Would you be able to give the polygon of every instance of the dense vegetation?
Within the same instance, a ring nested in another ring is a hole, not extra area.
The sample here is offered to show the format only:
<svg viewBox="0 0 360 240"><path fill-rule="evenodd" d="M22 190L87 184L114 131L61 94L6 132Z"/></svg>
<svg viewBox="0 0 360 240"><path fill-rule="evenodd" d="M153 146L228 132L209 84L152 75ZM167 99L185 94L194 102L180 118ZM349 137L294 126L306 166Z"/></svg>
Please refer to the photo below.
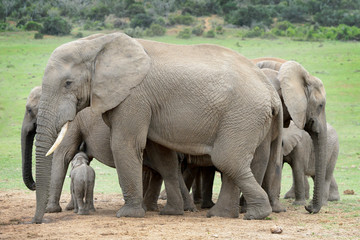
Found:
<svg viewBox="0 0 360 240"><path fill-rule="evenodd" d="M181 32L178 36L186 38L192 35L202 35L214 38L218 32L218 25L213 26L209 33L204 31L204 23L198 21L197 17L216 15L224 19L224 27L242 27L248 29L243 37L256 37L273 38L279 36L286 36L301 40L335 39L342 40L360 40L360 0L248 0L244 1L234 0L105 0L35 0L31 1L25 0L1 0L0 5L0 31L35 30L43 34L60 35L68 35L73 28L88 30L114 29L122 29L129 34L138 37L144 35L154 36L165 34L166 28L179 24L189 26Z"/></svg>

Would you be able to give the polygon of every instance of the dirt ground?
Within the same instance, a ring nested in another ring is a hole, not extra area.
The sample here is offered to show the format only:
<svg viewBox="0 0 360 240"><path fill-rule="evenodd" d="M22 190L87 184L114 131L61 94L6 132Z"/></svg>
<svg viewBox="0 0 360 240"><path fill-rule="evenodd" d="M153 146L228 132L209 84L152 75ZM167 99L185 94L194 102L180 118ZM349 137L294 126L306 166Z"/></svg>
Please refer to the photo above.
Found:
<svg viewBox="0 0 360 240"><path fill-rule="evenodd" d="M247 221L242 219L243 215L236 219L214 218L206 218L206 210L201 210L197 212L187 212L182 216L161 216L156 212L147 212L145 218L138 219L134 218L116 218L115 214L123 203L121 196L110 194L95 194L95 201L96 212L86 216L79 216L70 211L66 211L59 213L45 214L45 219L48 223L35 225L29 224L35 211L35 192L25 193L21 191L0 191L0 239L360 239L360 216L351 212L347 212L337 207L331 206L324 207L319 214L311 215L306 213L304 207L293 207L289 201L282 202L287 206L287 212L270 215L268 220ZM63 194L61 204L63 210L70 199L69 194ZM284 231L280 234L272 234L270 229L275 226L281 227ZM165 202L159 199L159 208L163 206Z"/></svg>

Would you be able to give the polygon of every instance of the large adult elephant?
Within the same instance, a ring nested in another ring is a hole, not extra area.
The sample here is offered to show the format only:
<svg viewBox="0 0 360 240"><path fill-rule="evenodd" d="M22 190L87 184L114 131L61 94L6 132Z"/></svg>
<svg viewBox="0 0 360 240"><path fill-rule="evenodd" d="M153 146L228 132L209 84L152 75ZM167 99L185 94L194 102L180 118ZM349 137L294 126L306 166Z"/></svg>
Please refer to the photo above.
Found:
<svg viewBox="0 0 360 240"><path fill-rule="evenodd" d="M117 217L143 217L145 212L142 206L142 154L147 138L163 146L177 151L195 155L209 155L214 165L232 180L242 191L248 203L245 219L261 219L271 214L271 207L266 193L256 181L251 171L250 166L255 150L268 133L274 116L278 114L281 108L280 99L259 68L242 56L231 50L218 46L205 44L188 46L167 44L151 41L133 39L122 33L114 33L102 36L96 36L71 42L58 47L51 55L44 73L37 123L36 142L36 211L33 221L39 224L42 220L46 206L51 165L51 156L45 156L66 123L73 120L78 112L89 105L95 114L101 114L110 129L111 147L114 160L125 202L124 206L116 213Z"/></svg>
<svg viewBox="0 0 360 240"><path fill-rule="evenodd" d="M47 206L47 212L59 212L62 210L59 203L61 193L66 173L70 162L78 152L82 143L86 146L83 149L90 160L95 158L102 163L110 167L115 168L114 160L110 146L110 129L103 121L101 115L95 115L90 108L85 108L77 114L74 120L69 124L67 133L62 142L53 154L49 198ZM148 140L144 154L144 181L147 186L144 190L144 207L148 210L157 210L157 199L161 187L162 179L164 179L165 187L169 192L169 199L167 203L160 213L163 214L173 215L182 214L184 210L196 211L196 209L186 189L181 173L176 171L178 162L176 154ZM26 186L31 190L35 190L35 183L32 176L31 165L32 167L32 152L33 140L35 136L37 115L39 100L42 92L40 87L34 87L30 93L26 105L25 116L22 125L22 145L23 179ZM161 158L167 158L167 164L162 164ZM73 208L72 200L67 207L68 210ZM182 198L178 193L179 186L181 190Z"/></svg>
<svg viewBox="0 0 360 240"><path fill-rule="evenodd" d="M261 59L261 58L253 60L259 67L263 69L268 77L276 88L283 103L284 123L284 127L288 127L291 119L299 129L304 129L310 135L314 145L315 159L315 178L313 200L311 204L305 207L310 212L316 213L320 211L325 194L324 193L326 163L327 129L326 115L325 113L326 95L324 86L321 80L313 76L300 64L294 61L290 61L274 58Z"/></svg>

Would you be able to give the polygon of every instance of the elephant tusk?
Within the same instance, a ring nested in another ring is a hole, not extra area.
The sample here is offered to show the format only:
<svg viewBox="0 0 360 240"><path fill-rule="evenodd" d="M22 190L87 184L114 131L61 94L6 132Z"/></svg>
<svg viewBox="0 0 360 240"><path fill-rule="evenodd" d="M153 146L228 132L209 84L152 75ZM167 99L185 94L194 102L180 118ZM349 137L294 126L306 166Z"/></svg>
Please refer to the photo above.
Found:
<svg viewBox="0 0 360 240"><path fill-rule="evenodd" d="M48 156L53 153L60 144L62 141L66 133L68 128L68 123L70 122L66 122L61 129L61 130L54 144L53 145L46 154L45 156Z"/></svg>

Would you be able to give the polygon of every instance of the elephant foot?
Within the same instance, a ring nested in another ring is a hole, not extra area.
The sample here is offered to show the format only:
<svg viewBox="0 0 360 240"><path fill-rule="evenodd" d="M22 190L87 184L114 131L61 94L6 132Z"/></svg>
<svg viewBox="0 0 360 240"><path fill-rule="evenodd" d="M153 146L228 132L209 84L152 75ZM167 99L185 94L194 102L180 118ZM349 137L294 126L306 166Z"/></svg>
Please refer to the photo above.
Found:
<svg viewBox="0 0 360 240"><path fill-rule="evenodd" d="M90 206L92 207L89 207L89 211L92 212L96 212L96 210L94 206Z"/></svg>
<svg viewBox="0 0 360 240"><path fill-rule="evenodd" d="M145 216L145 211L141 206L139 207L133 207L125 204L124 206L120 208L120 210L116 213L116 217L120 218L121 217L132 217L141 218Z"/></svg>
<svg viewBox="0 0 360 240"><path fill-rule="evenodd" d="M184 211L196 212L198 211L195 205L196 204L194 204L191 202L192 203L184 204Z"/></svg>
<svg viewBox="0 0 360 240"><path fill-rule="evenodd" d="M311 200L311 203L307 206L305 206L305 209L310 213L315 214L319 212L321 208L321 206L317 206L319 205L315 206L313 204Z"/></svg>
<svg viewBox="0 0 360 240"><path fill-rule="evenodd" d="M62 209L59 204L50 204L50 202L47 206L46 211L46 213L50 213L61 212L62 210Z"/></svg>
<svg viewBox="0 0 360 240"><path fill-rule="evenodd" d="M166 204L162 210L160 211L160 215L183 215L184 213L183 207L181 208L175 207L169 206L171 205Z"/></svg>
<svg viewBox="0 0 360 240"><path fill-rule="evenodd" d="M269 203L265 204L260 204L252 205L248 204L247 209L247 210L244 216L244 220L260 220L265 218L271 214L272 210L272 208Z"/></svg>
<svg viewBox="0 0 360 240"><path fill-rule="evenodd" d="M203 201L201 205L201 208L204 209L212 208L215 204L212 200L208 200L210 201Z"/></svg>
<svg viewBox="0 0 360 240"><path fill-rule="evenodd" d="M79 209L77 213L79 215L89 215L89 210L87 209Z"/></svg>
<svg viewBox="0 0 360 240"><path fill-rule="evenodd" d="M295 199L295 193L293 191L289 191L285 194L284 199Z"/></svg>
<svg viewBox="0 0 360 240"><path fill-rule="evenodd" d="M74 209L74 205L72 201L70 201L67 205L65 209L68 211L73 210Z"/></svg>
<svg viewBox="0 0 360 240"><path fill-rule="evenodd" d="M233 218L238 218L239 216L239 206L234 206L233 208L229 208L227 205L226 208L224 208L217 205L219 204L216 204L208 211L206 216L209 218L212 217L216 217Z"/></svg>
<svg viewBox="0 0 360 240"><path fill-rule="evenodd" d="M339 201L340 199L340 197L338 193L336 194L330 194L328 198L328 201Z"/></svg>
<svg viewBox="0 0 360 240"><path fill-rule="evenodd" d="M149 204L144 204L144 206L143 206L146 212L147 211L159 211L159 209L157 203L151 203Z"/></svg>
<svg viewBox="0 0 360 240"><path fill-rule="evenodd" d="M272 210L272 212L278 213L282 212L286 212L286 208L282 206L280 202L278 201L277 200L275 204L274 202L271 206Z"/></svg>
<svg viewBox="0 0 360 240"><path fill-rule="evenodd" d="M296 205L301 205L305 206L306 205L306 201L304 200L296 200L291 204Z"/></svg>

